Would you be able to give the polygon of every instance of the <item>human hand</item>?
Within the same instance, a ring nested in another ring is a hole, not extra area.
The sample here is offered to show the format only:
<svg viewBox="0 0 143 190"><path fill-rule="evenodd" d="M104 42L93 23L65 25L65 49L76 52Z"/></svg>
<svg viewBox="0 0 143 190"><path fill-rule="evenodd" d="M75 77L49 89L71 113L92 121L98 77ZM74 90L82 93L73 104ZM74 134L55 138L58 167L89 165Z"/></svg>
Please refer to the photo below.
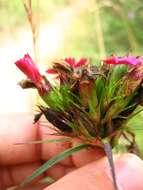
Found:
<svg viewBox="0 0 143 190"><path fill-rule="evenodd" d="M78 140L73 140L73 143L65 142L49 143L38 145L32 144L28 144L16 145L16 143L23 142L32 141L41 139L44 140L46 139L63 138L58 136L50 135L52 130L44 126L32 125L33 117L27 114L18 114L16 115L1 115L0 118L0 190L4 190L8 187L19 184L21 182L44 162L51 158L51 157L64 150L78 143ZM49 176L56 180L61 179L48 187L35 185L24 189L31 190L75 190L79 189L86 190L100 190L114 190L108 162L106 158L103 158L104 154L100 149L89 149L87 150L83 150L75 154L71 157L64 160L47 171L42 177L45 175ZM137 156L130 154L124 154L122 155L117 155L114 157L114 161L116 169L117 179L120 190L143 190L143 163Z"/></svg>

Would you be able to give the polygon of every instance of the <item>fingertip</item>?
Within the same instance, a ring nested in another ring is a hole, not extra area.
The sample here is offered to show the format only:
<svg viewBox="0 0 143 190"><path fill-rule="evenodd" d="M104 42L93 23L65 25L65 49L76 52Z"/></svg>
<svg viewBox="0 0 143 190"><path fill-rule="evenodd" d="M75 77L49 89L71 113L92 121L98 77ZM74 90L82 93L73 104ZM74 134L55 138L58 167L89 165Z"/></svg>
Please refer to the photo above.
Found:
<svg viewBox="0 0 143 190"><path fill-rule="evenodd" d="M126 154L125 154L115 157L115 164L117 180L119 187L121 187L121 189L130 190L143 190L143 161L137 156L133 154L128 154L130 153ZM109 172L107 172L110 176Z"/></svg>

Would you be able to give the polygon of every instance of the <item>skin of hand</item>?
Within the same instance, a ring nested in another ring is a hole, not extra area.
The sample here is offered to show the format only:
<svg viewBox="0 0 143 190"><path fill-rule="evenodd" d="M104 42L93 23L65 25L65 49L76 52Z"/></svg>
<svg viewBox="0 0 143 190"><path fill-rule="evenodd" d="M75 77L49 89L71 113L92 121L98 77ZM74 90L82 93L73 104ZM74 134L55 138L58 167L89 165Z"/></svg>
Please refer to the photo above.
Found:
<svg viewBox="0 0 143 190"><path fill-rule="evenodd" d="M33 116L29 114L8 114L6 115L1 115L0 118L0 190L4 190L8 187L13 186L18 184L29 175L43 163L58 153L67 149L79 143L79 139L75 139L71 142L63 142L39 144L22 144L18 145L17 143L21 143L29 141L39 140L42 139L42 140L58 138L64 138L60 136L54 135L52 130L47 126L37 125L32 125L33 121ZM83 190L114 190L110 169L107 159L104 155L103 150L96 148L98 149L93 149L83 150L62 161L54 166L42 175L41 178L44 176L50 176L57 181L51 185L47 186L43 185L41 186L35 185L36 181L31 186L22 190L61 190L65 189L70 190L78 190L79 188ZM140 158L132 154L124 154L120 155L114 155L114 161L118 186L120 190L143 190L143 163Z"/></svg>

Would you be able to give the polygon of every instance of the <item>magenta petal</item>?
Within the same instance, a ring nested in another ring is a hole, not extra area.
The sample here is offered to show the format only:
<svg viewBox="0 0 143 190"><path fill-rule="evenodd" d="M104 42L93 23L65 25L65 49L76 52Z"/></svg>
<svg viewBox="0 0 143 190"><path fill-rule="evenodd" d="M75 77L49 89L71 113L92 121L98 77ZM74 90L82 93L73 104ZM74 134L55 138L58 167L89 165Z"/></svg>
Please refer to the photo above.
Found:
<svg viewBox="0 0 143 190"><path fill-rule="evenodd" d="M82 58L76 63L75 67L80 67L86 64L87 63L87 59L86 58Z"/></svg>
<svg viewBox="0 0 143 190"><path fill-rule="evenodd" d="M138 61L136 57L126 56L125 57L119 58L118 59L118 64L124 64L135 65L139 62Z"/></svg>
<svg viewBox="0 0 143 190"><path fill-rule="evenodd" d="M74 67L76 63L74 58L65 58L65 60L70 66Z"/></svg>
<svg viewBox="0 0 143 190"><path fill-rule="evenodd" d="M48 69L47 68L46 73L51 74L57 74L57 71L54 69Z"/></svg>

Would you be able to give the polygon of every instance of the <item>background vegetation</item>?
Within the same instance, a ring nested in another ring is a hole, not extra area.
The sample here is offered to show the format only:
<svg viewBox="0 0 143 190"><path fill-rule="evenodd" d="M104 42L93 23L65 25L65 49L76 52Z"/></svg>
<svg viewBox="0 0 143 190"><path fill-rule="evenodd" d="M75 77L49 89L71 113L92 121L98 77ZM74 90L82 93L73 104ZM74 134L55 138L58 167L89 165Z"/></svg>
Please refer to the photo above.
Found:
<svg viewBox="0 0 143 190"><path fill-rule="evenodd" d="M81 2L81 10L79 6L79 13L66 37L65 48L66 46L66 53L69 54L84 55L92 58L97 57L101 54L110 54L114 53L123 54L130 53L141 54L143 50L142 44L143 42L143 34L142 36L143 28L143 7L142 0L89 0L87 4L88 6L83 8ZM25 11L23 5L24 0L16 0L12 1L4 0L0 0L0 16L1 20L0 25L0 32L6 31L17 30L17 28L23 26L27 23ZM42 1L36 0L32 0L33 11L39 11L40 17L41 22L47 21L63 9L67 7L71 6L80 0L49 0L51 1L43 0ZM39 7L36 6L39 2Z"/></svg>

